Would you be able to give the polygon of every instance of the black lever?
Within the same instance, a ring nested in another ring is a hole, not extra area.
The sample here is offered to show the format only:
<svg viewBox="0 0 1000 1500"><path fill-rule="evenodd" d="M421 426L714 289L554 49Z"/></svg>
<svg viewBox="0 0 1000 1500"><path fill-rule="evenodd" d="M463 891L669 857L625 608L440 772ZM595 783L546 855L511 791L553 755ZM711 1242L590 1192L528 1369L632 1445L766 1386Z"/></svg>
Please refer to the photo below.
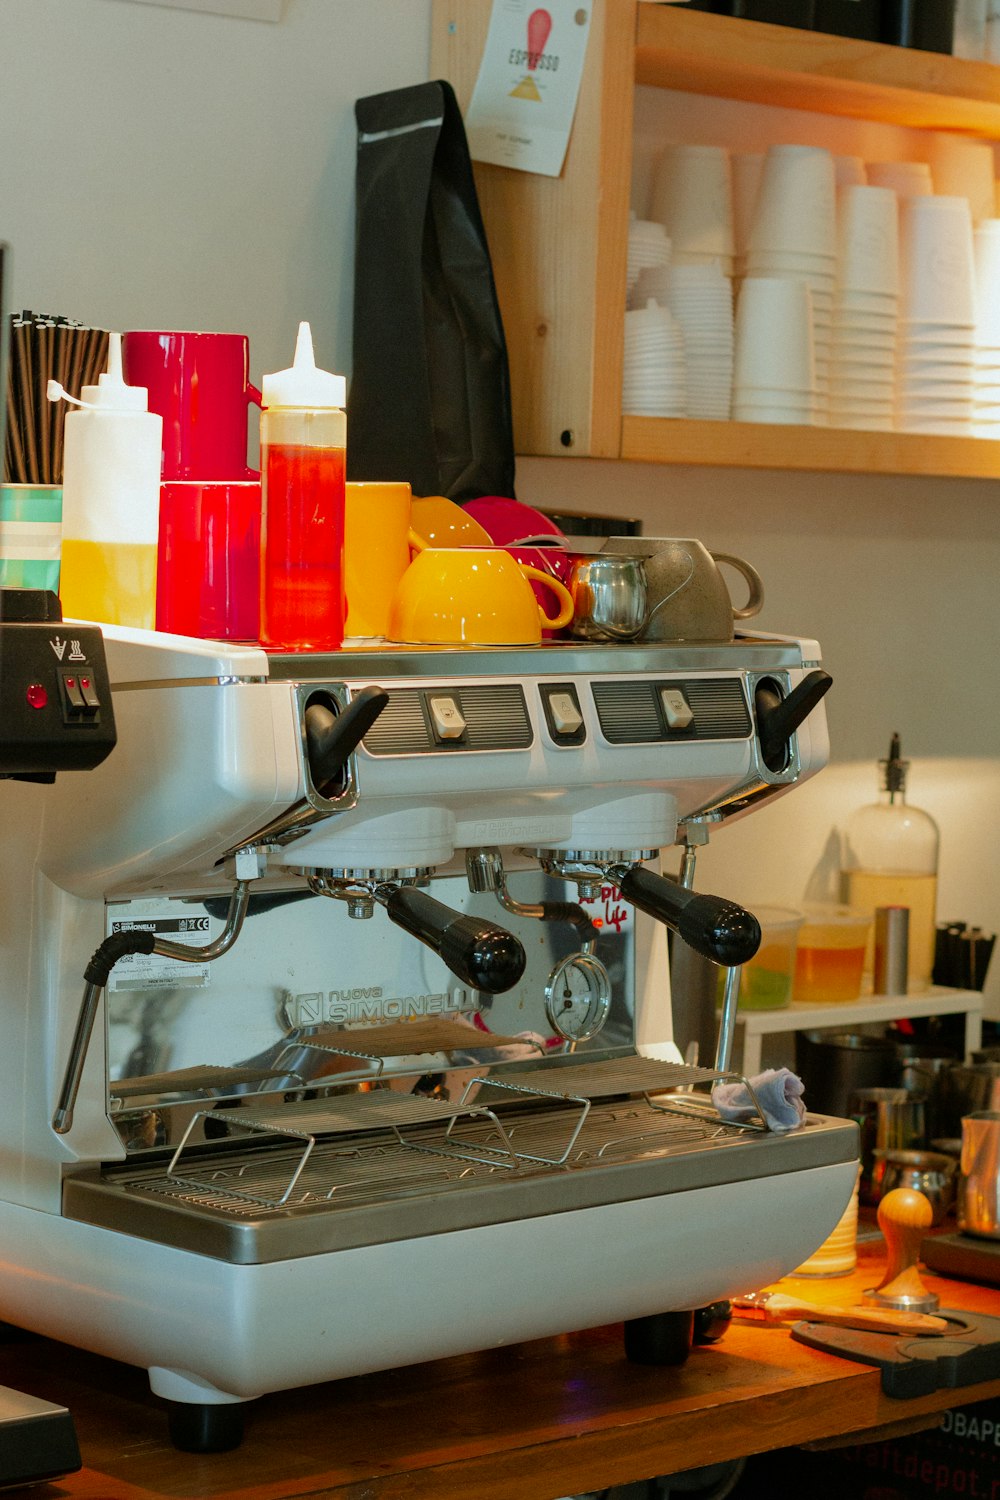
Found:
<svg viewBox="0 0 1000 1500"><path fill-rule="evenodd" d="M395 887L384 901L389 918L436 952L455 975L473 988L495 994L510 990L522 976L526 963L525 949L516 937L497 925L477 917L463 915L414 887Z"/></svg>
<svg viewBox="0 0 1000 1500"><path fill-rule="evenodd" d="M638 864L630 868L619 883L622 896L633 905L670 927L695 951L717 964L725 966L741 965L754 956L760 945L762 934L758 921L749 911L726 899L689 890Z"/></svg>
<svg viewBox="0 0 1000 1500"><path fill-rule="evenodd" d="M766 679L758 683L755 693L755 709L758 735L763 762L772 773L779 773L786 764L791 736L832 686L832 678L823 670L810 671L787 697L782 697L774 683Z"/></svg>
<svg viewBox="0 0 1000 1500"><path fill-rule="evenodd" d="M379 687L367 686L355 693L346 708L338 714L326 703L318 699L309 703L305 710L304 721L309 769L314 788L322 795L343 769L351 755L389 702L389 694Z"/></svg>

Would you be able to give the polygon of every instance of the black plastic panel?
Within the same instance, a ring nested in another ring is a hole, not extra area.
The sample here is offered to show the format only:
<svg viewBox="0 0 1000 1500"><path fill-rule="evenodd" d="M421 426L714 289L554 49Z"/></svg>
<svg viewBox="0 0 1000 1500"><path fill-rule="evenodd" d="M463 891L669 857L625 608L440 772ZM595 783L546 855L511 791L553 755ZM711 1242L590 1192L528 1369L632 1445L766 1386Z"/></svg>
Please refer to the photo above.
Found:
<svg viewBox="0 0 1000 1500"><path fill-rule="evenodd" d="M752 723L741 679L735 678L713 679L672 679L594 682L592 689L602 732L610 744L649 743L675 741L749 738ZM694 714L693 724L687 729L670 729L660 701L660 691L666 688L682 691Z"/></svg>

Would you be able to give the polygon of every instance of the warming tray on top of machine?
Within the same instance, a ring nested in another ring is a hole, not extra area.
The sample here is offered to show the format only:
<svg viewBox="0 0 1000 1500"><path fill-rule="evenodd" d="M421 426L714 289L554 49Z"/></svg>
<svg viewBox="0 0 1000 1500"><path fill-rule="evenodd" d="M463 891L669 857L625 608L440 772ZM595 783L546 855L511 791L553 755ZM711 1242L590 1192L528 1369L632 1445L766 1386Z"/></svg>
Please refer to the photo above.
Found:
<svg viewBox="0 0 1000 1500"><path fill-rule="evenodd" d="M633 1056L607 1061L470 1074L469 1100L456 1102L380 1088L276 1105L249 1097L196 1112L191 1121L195 1134L210 1120L210 1141L180 1145L170 1158L73 1174L64 1184L63 1213L72 1218L233 1262L258 1263L469 1228L800 1171L857 1160L857 1125L811 1116L803 1127L784 1136L721 1122L711 1111L691 1111L691 1088L723 1075Z"/></svg>
<svg viewBox="0 0 1000 1500"><path fill-rule="evenodd" d="M770 671L820 665L816 660L805 660L798 640L737 635L732 642L707 644L671 643L592 644L575 641L549 642L540 647L442 648L388 646L374 649L368 644L332 653L267 653L268 678L272 681L303 682L320 679L388 681L393 678L476 679L505 676L512 680L557 675L576 675L724 671Z"/></svg>

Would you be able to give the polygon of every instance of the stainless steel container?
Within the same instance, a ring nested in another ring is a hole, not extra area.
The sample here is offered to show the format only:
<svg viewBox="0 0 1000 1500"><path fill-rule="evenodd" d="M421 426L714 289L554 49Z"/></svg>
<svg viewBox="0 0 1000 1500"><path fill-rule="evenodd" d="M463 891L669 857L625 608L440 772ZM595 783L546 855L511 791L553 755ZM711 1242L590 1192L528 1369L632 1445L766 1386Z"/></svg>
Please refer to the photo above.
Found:
<svg viewBox="0 0 1000 1500"><path fill-rule="evenodd" d="M993 1239L1000 1239L1000 1110L975 1111L962 1120L962 1148L958 1205L959 1228L967 1234Z"/></svg>
<svg viewBox="0 0 1000 1500"><path fill-rule="evenodd" d="M872 1199L878 1201L895 1188L908 1188L921 1192L930 1202L933 1214L932 1225L939 1226L944 1220L954 1198L957 1163L954 1158L942 1153L917 1150L875 1150Z"/></svg>

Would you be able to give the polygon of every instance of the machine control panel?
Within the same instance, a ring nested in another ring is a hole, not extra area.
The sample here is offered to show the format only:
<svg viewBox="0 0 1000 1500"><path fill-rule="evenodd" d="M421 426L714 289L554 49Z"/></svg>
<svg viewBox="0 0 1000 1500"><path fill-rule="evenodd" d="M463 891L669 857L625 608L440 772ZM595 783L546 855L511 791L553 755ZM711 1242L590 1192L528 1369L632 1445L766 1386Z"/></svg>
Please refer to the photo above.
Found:
<svg viewBox="0 0 1000 1500"><path fill-rule="evenodd" d="M532 745L534 735L523 688L520 683L463 683L454 687L414 688L387 687L390 701L364 736L364 750L377 756L527 749Z"/></svg>
<svg viewBox="0 0 1000 1500"><path fill-rule="evenodd" d="M664 680L636 678L593 682L592 690L601 730L606 740L613 745L640 744L688 740L745 739L751 735L753 726L745 685L740 675L720 677L680 678Z"/></svg>
<svg viewBox="0 0 1000 1500"><path fill-rule="evenodd" d="M104 760L116 743L116 730L101 630L96 625L63 624L54 595L42 596L52 604L33 606L31 600L11 597L35 592L3 590L0 603L0 776L50 780L57 771L92 768Z"/></svg>
<svg viewBox="0 0 1000 1500"><path fill-rule="evenodd" d="M754 730L743 676L735 674L726 676L670 679L635 677L614 680L552 681L537 684L536 714L540 705L544 736L557 748L573 748L586 744L595 715L602 734L610 744L646 744L688 740L747 739ZM375 756L522 749L532 746L534 733L524 688L520 683L485 682L429 687L387 687L389 703L363 738L366 751Z"/></svg>

